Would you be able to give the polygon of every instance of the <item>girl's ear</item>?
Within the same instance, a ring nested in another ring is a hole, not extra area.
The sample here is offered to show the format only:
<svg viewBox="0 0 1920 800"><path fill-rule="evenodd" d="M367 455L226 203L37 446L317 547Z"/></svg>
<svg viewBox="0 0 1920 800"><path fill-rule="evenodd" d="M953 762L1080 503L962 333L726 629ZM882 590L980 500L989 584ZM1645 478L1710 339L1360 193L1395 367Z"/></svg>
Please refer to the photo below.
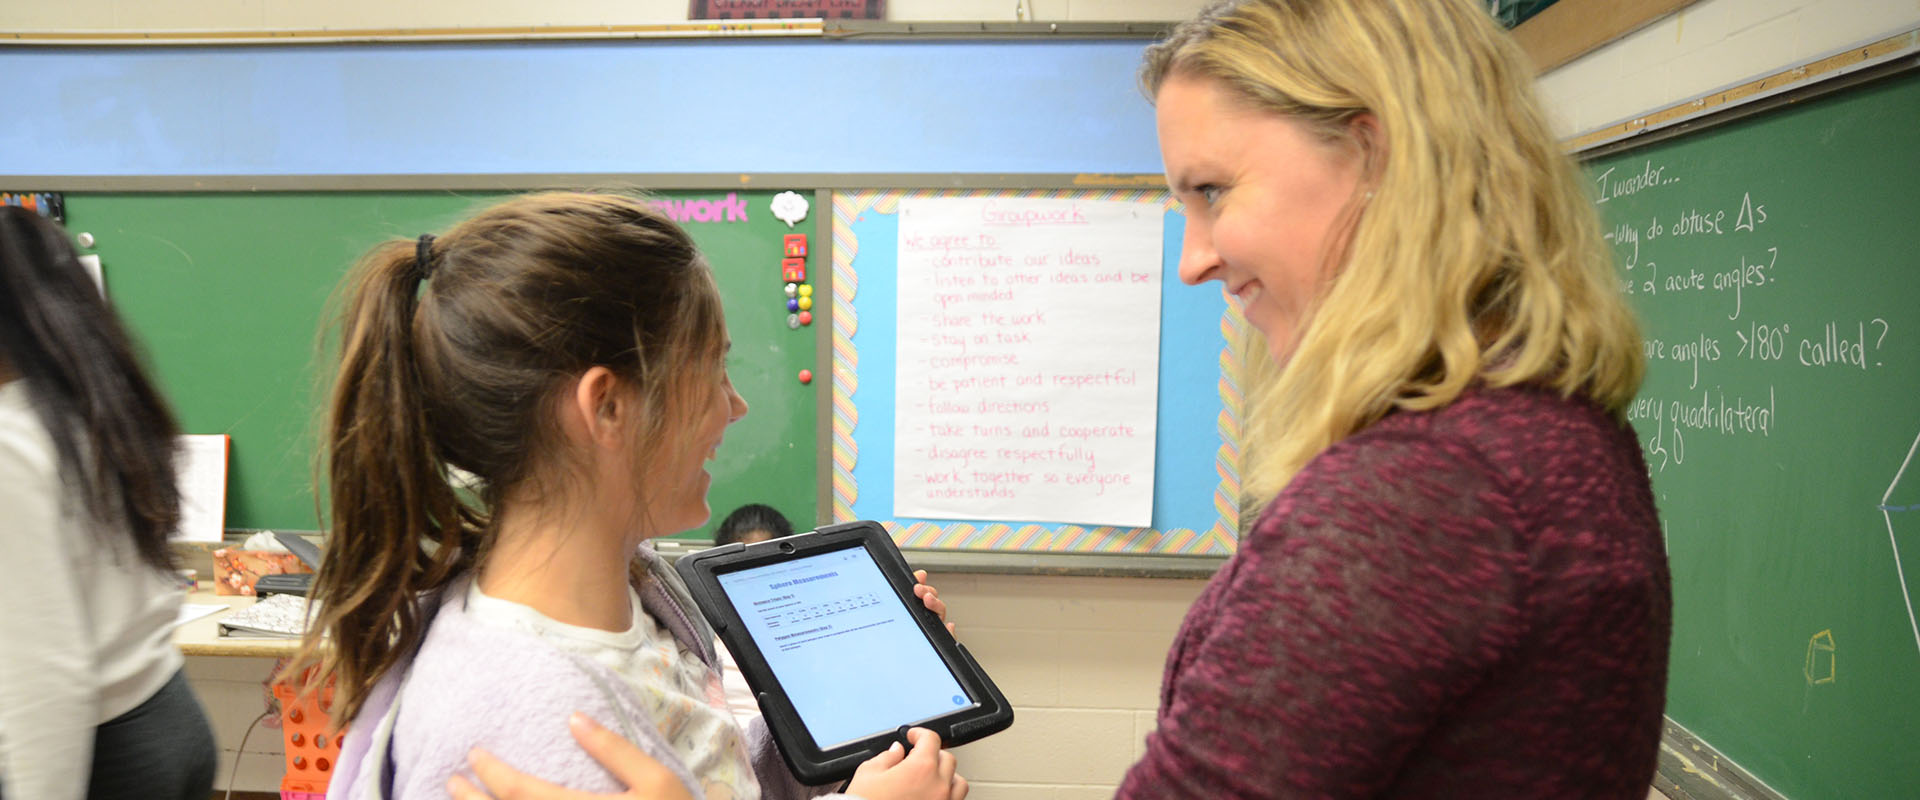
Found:
<svg viewBox="0 0 1920 800"><path fill-rule="evenodd" d="M576 380L563 411L563 429L576 432L596 447L623 447L626 440L621 430L632 412L619 389L620 381L611 370L603 366L593 366Z"/></svg>

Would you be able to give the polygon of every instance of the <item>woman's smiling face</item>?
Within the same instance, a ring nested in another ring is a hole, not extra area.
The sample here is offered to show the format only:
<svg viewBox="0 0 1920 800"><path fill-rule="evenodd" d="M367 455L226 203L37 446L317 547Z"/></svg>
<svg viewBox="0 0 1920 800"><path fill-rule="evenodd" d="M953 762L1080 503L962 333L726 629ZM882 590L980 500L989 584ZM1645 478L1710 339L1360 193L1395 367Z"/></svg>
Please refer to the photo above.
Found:
<svg viewBox="0 0 1920 800"><path fill-rule="evenodd" d="M1359 147L1349 141L1328 141L1300 122L1248 107L1211 79L1174 74L1163 83L1155 99L1158 134L1169 186L1185 207L1186 225L1179 267L1180 278L1191 286L1218 279L1227 295L1239 302L1249 323L1265 335L1275 358L1283 360L1291 353L1341 242L1351 231L1339 222L1360 190L1364 161Z"/></svg>

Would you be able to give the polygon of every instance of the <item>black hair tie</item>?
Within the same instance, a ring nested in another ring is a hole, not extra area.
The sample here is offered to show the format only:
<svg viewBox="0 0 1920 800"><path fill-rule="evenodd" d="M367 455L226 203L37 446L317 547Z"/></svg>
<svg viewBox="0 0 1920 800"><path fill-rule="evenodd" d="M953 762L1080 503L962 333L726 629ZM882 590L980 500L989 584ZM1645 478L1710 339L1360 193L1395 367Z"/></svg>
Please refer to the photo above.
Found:
<svg viewBox="0 0 1920 800"><path fill-rule="evenodd" d="M432 257L431 248L435 238L432 234L423 234L417 239L414 268L422 282L430 277L432 266Z"/></svg>

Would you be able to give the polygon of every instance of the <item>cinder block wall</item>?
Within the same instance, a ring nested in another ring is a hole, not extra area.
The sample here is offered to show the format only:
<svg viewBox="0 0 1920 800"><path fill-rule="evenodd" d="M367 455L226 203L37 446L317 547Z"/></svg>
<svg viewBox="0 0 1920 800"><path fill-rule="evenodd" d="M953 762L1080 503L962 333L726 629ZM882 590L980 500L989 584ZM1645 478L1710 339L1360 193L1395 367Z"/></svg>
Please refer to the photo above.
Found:
<svg viewBox="0 0 1920 800"><path fill-rule="evenodd" d="M217 792L228 789L230 776L233 791L277 792L285 770L283 732L277 720L269 719L253 724L267 709L270 696L263 684L277 663L273 658L202 657L186 658L185 674L205 709L219 748L219 764L214 786ZM251 724L253 730L242 748L242 741Z"/></svg>
<svg viewBox="0 0 1920 800"><path fill-rule="evenodd" d="M1016 723L1011 730L957 750L962 774L969 778L975 800L1088 800L1111 797L1126 769L1138 758L1145 735L1152 729L1166 655L1184 614L1204 586L1204 580L980 575L933 575L932 580L948 603L958 636L995 679L1016 708Z"/></svg>

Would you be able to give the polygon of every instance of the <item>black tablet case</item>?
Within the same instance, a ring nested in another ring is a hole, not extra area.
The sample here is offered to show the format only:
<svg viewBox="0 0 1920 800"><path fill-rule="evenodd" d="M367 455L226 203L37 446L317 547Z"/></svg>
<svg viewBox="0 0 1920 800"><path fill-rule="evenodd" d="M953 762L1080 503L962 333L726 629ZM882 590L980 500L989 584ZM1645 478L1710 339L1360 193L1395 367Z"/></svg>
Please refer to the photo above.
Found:
<svg viewBox="0 0 1920 800"><path fill-rule="evenodd" d="M686 555L675 564L701 612L735 655L745 674L773 675L745 629L713 579L711 568L746 558L750 546L758 566L844 548L850 541L867 548L898 595L902 595L901 576L907 576L903 599L942 658L960 663L954 677L979 705L960 718L936 720L918 725L939 733L944 746L955 746L980 739L1011 727L1014 713L1006 698L962 644L953 639L942 622L911 593L911 569L882 527L870 520L828 526L800 536L747 545L736 543ZM905 747L905 727L822 752L790 704L755 686L755 694L765 719L788 766L804 782L816 786L849 778L859 765L898 741ZM701 566L711 567L704 575Z"/></svg>

